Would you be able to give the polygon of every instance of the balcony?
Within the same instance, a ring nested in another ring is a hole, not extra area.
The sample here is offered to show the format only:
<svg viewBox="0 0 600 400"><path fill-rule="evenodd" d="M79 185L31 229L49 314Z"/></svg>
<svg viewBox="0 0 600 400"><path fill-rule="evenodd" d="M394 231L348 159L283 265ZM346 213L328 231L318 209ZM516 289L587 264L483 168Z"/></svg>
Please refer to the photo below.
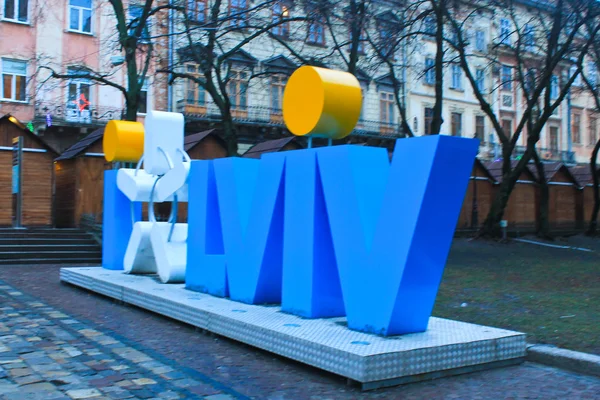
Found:
<svg viewBox="0 0 600 400"><path fill-rule="evenodd" d="M537 148L538 154L541 160L547 162L554 162L559 161L567 165L576 164L575 153L572 151L566 151L554 149L542 148ZM513 152L513 157L516 158L523 155L526 150L526 146L516 146Z"/></svg>
<svg viewBox="0 0 600 400"><path fill-rule="evenodd" d="M259 107L249 106L244 108L232 109L232 116L234 121L241 125L274 126L285 126L281 109L274 109L266 107ZM353 133L354 135L380 138L384 137L395 138L400 136L399 124L394 124L377 121L359 120ZM177 101L177 112L184 113L186 120L207 121L212 121L216 122L221 120L221 116L217 108L188 104L183 100Z"/></svg>
<svg viewBox="0 0 600 400"><path fill-rule="evenodd" d="M554 149L538 148L538 153L543 161L559 161L563 163L568 165L572 165L576 164L575 153L572 151L565 151Z"/></svg>
<svg viewBox="0 0 600 400"><path fill-rule="evenodd" d="M53 125L69 125L86 126L101 125L113 119L122 119L123 109L111 107L102 107L90 105L81 110L72 104L60 104L39 102L35 104L35 120L48 122Z"/></svg>

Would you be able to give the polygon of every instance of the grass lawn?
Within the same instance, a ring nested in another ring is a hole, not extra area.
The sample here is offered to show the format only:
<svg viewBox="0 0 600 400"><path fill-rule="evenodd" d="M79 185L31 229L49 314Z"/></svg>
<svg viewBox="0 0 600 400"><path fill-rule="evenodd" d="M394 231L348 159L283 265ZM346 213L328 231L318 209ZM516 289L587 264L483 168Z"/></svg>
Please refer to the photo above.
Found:
<svg viewBox="0 0 600 400"><path fill-rule="evenodd" d="M600 354L600 239L591 239L583 237L573 237L553 244L590 248L595 252L585 252L569 249L557 249L515 242L504 244L482 241L469 241L465 239L456 239L453 245L438 296L433 314L435 316L515 330L527 333L529 342L546 343L574 350Z"/></svg>

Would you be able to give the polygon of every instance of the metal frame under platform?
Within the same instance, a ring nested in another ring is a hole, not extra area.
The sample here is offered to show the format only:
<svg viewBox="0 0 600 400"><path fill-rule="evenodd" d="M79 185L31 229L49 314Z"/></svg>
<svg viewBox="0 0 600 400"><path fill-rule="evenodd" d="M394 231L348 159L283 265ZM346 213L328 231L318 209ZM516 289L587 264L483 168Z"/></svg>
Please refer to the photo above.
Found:
<svg viewBox="0 0 600 400"><path fill-rule="evenodd" d="M215 333L351 379L360 383L364 390L468 372L521 362L526 354L525 334L517 332L432 317L427 332L385 337L354 331L346 328L346 318L306 319L281 312L280 307L250 305L187 290L182 284L161 284L155 276L129 275L96 267L61 268L60 280L166 316Z"/></svg>

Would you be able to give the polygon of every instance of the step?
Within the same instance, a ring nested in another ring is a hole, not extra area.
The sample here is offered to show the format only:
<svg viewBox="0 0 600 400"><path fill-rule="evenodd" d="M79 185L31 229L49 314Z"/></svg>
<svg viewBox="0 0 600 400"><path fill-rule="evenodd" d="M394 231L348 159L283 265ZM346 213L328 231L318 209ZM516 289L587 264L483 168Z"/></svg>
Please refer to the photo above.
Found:
<svg viewBox="0 0 600 400"><path fill-rule="evenodd" d="M29 259L33 258L40 259L70 259L93 258L101 258L101 252L99 249L96 251L27 251L18 251L4 252L0 253L0 260Z"/></svg>
<svg viewBox="0 0 600 400"><path fill-rule="evenodd" d="M89 238L92 236L89 234L84 232L78 233L62 232L58 231L38 232L32 232L30 233L22 231L17 232L5 233L0 233L0 238L8 238L6 239L15 238L55 238L76 239Z"/></svg>
<svg viewBox="0 0 600 400"><path fill-rule="evenodd" d="M4 244L0 243L0 254L8 252L51 252L62 251L69 252L73 251L78 252L85 251L100 252L102 248L97 244L64 244L62 243L58 244L46 243L33 245L31 244Z"/></svg>
<svg viewBox="0 0 600 400"><path fill-rule="evenodd" d="M19 265L48 265L50 264L55 265L72 264L77 265L88 264L97 265L101 265L102 261L100 257L96 258L92 257L90 258L56 259L34 258L18 259L4 260L0 259L0 266Z"/></svg>
<svg viewBox="0 0 600 400"><path fill-rule="evenodd" d="M98 245L98 242L90 236L91 237L74 239L66 238L28 238L30 237L23 238L0 238L0 246L15 245L32 245L30 246L39 245Z"/></svg>

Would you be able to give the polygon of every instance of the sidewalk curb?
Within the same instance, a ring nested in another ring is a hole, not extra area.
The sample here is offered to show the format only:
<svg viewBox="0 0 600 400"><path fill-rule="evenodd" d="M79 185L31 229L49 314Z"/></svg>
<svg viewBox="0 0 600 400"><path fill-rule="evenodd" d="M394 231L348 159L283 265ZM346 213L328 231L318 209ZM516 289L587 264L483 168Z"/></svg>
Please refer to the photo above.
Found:
<svg viewBox="0 0 600 400"><path fill-rule="evenodd" d="M580 352L564 349L549 345L533 344L527 346L526 360L576 372L593 376L600 377L600 356L592 354Z"/></svg>

